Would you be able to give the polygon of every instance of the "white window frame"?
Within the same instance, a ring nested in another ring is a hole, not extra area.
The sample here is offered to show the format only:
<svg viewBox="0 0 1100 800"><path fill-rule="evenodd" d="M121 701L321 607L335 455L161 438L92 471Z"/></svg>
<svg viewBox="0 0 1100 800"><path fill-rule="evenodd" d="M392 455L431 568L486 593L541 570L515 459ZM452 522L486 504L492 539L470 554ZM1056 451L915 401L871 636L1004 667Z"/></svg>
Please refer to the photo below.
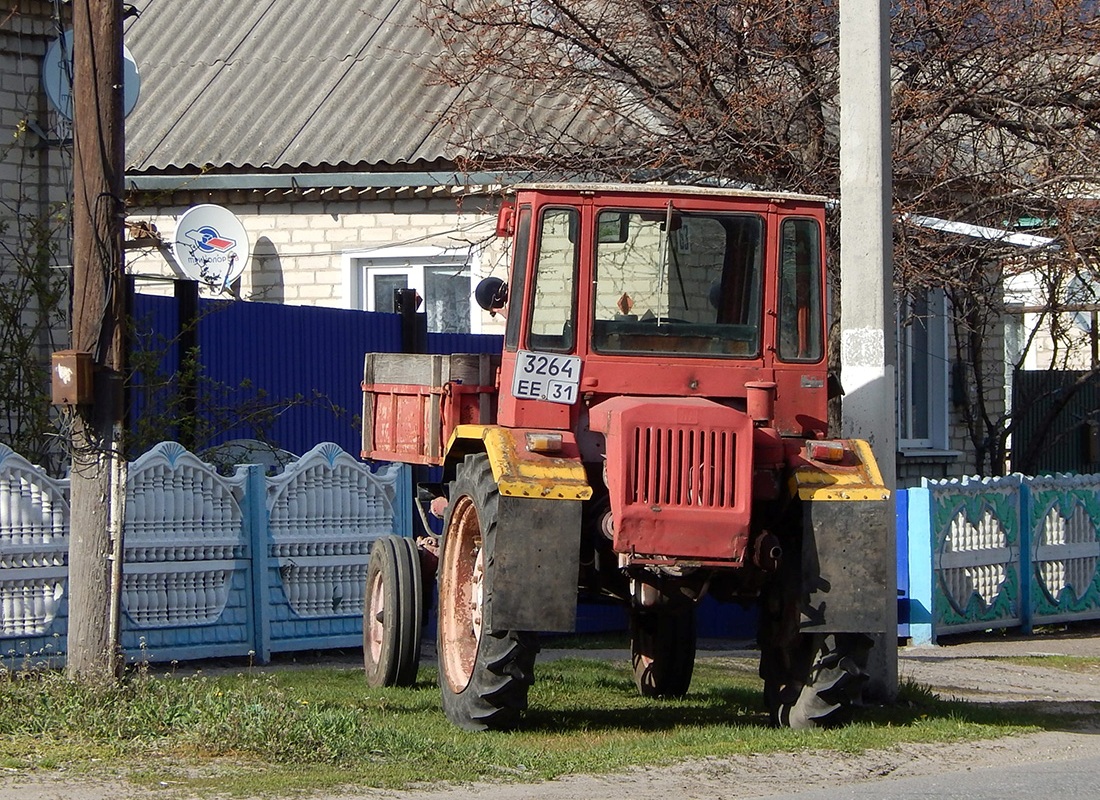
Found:
<svg viewBox="0 0 1100 800"><path fill-rule="evenodd" d="M941 290L929 290L927 294L926 339L924 352L913 349L921 344L919 333L913 326L920 323L903 324L911 318L912 302L910 297L901 297L897 320L898 369L905 372L898 384L897 411L898 428L897 439L899 452L945 452L948 446L949 418L949 345L945 293ZM913 405L914 393L919 393L915 399L923 402L924 414L927 418L927 436L918 437L914 434L915 422L907 412ZM914 383L913 370L916 358L923 358L927 381Z"/></svg>
<svg viewBox="0 0 1100 800"><path fill-rule="evenodd" d="M426 296L425 267L445 266L466 272L470 280L469 296L470 302L470 333L481 333L482 322L480 309L473 300L474 279L479 273L476 250L470 247L449 248L434 246L417 247L388 247L348 253L344 257L344 271L345 279L344 294L349 309L358 310L392 312L392 305L372 295L373 278L382 275L405 275L407 287L416 290L422 297Z"/></svg>

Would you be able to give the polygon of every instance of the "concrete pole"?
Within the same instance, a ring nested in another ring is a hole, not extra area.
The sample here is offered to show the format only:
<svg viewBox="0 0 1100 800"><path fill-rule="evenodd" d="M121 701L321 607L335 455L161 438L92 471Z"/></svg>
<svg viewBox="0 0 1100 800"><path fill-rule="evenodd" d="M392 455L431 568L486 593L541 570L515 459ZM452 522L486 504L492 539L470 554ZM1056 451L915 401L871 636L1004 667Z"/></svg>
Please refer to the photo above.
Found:
<svg viewBox="0 0 1100 800"><path fill-rule="evenodd" d="M841 378L845 393L842 404L842 427L845 437L868 439L887 485L894 490L896 470L895 443L895 317L892 282L892 183L890 133L889 0L840 0L840 168ZM871 663L872 693L891 700L897 693L896 533L892 502L887 504L889 518L877 522L886 552L886 590L882 609L884 634L873 649Z"/></svg>

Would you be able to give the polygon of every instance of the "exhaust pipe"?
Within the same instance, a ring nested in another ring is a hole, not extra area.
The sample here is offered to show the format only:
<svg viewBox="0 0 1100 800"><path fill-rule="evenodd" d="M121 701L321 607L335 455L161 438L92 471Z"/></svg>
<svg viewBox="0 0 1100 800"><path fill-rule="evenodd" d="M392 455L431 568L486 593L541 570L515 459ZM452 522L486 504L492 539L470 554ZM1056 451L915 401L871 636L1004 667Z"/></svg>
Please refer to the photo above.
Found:
<svg viewBox="0 0 1100 800"><path fill-rule="evenodd" d="M775 535L766 532L756 537L753 548L753 564L763 571L770 572L777 570L782 559L783 552L781 544Z"/></svg>

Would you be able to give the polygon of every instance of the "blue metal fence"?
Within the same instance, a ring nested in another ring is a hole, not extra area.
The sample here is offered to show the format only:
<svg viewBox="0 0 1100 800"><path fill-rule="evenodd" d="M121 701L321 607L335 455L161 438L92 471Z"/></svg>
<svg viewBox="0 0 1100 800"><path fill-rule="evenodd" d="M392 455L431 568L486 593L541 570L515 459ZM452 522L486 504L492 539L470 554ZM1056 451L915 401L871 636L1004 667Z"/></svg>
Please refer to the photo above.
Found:
<svg viewBox="0 0 1100 800"><path fill-rule="evenodd" d="M200 370L198 411L217 431L202 445L214 445L236 439L261 438L285 450L302 454L319 442L332 441L351 453L359 450L363 357L366 352L402 352L400 315L394 314L262 303L201 299L198 306L197 325ZM156 389L177 373L181 362L179 350L180 316L175 298L137 294L134 303L136 361L151 368L156 374L139 375L133 392L132 415L164 413L166 389ZM428 353L500 353L504 338L497 335L428 333ZM242 409L250 416L247 420L239 419ZM237 419L219 417L235 412ZM174 430L162 438L177 438Z"/></svg>
<svg viewBox="0 0 1100 800"><path fill-rule="evenodd" d="M475 334L435 333L429 332L427 336L427 351L431 354L444 355L454 353L480 353L499 354L503 348L503 335Z"/></svg>
<svg viewBox="0 0 1100 800"><path fill-rule="evenodd" d="M198 413L215 426L217 432L201 445L215 445L229 440L261 438L293 453L304 453L320 442L331 441L352 454L359 452L363 359L365 352L401 352L400 319L399 315L336 309L203 299L199 303L197 326L200 370ZM172 376L180 364L177 346L179 320L175 299L137 294L134 304L136 346L148 348L140 363L156 360L162 376ZM150 388L157 382L153 375L139 376L131 412L136 416L157 411L158 403ZM468 336L453 344L468 347L492 347L482 339L500 338ZM169 430L163 438L176 438L176 432Z"/></svg>

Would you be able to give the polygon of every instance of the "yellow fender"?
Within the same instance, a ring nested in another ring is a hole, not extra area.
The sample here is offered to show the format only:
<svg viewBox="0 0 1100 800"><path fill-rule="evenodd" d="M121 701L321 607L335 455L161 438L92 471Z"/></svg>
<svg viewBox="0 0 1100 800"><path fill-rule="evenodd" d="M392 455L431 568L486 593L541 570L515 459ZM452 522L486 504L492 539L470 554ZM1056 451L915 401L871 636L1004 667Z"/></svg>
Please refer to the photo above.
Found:
<svg viewBox="0 0 1100 800"><path fill-rule="evenodd" d="M865 440L850 439L825 442L809 442L796 461L790 480L790 492L802 500L819 501L878 501L890 499L890 493L883 480L869 444ZM822 458L814 458L811 449L816 446L825 447L835 446L839 451L839 460L826 460Z"/></svg>
<svg viewBox="0 0 1100 800"><path fill-rule="evenodd" d="M553 454L531 452L527 446L527 431L508 429L490 425L458 425L447 444L445 460L448 464L459 462L467 453L483 451L487 454L500 494L506 496L569 500L586 500L592 497L592 490L570 434L562 433L567 442L561 453Z"/></svg>

